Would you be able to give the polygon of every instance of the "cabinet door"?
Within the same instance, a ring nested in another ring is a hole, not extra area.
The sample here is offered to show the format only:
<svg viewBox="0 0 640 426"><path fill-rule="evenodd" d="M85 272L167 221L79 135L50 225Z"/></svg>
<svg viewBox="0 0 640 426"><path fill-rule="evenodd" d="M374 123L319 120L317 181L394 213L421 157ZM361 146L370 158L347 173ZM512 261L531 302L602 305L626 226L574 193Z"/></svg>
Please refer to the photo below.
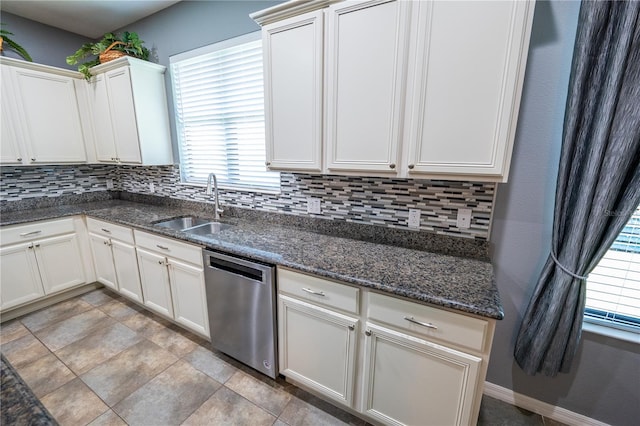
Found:
<svg viewBox="0 0 640 426"><path fill-rule="evenodd" d="M328 12L327 81L327 135L328 153L327 168L331 171L339 170L389 172L396 175L397 169L404 89L407 34L409 28L408 11L411 2L382 0L338 3L330 7Z"/></svg>
<svg viewBox="0 0 640 426"><path fill-rule="evenodd" d="M169 272L173 299L174 313L175 320L179 323L199 334L210 337L203 268L192 266L174 259L169 259Z"/></svg>
<svg viewBox="0 0 640 426"><path fill-rule="evenodd" d="M368 323L366 330L365 356L364 363L362 411L385 424L408 425L464 425L475 423L475 419L470 419L482 359L477 357Z"/></svg>
<svg viewBox="0 0 640 426"><path fill-rule="evenodd" d="M106 84L105 76L101 74L93 77L91 81L87 86L87 91L91 108L91 115L95 139L95 143L96 159L100 162L107 162L111 163L116 162L117 154L113 127Z"/></svg>
<svg viewBox="0 0 640 426"><path fill-rule="evenodd" d="M322 139L323 15L323 11L316 11L265 26L262 31L263 37L264 59L266 135L267 163L270 169L287 170L321 171Z"/></svg>
<svg viewBox="0 0 640 426"><path fill-rule="evenodd" d="M142 289L141 285L135 248L133 245L127 243L111 239L111 250L120 293L125 296L135 301L142 303L143 299Z"/></svg>
<svg viewBox="0 0 640 426"><path fill-rule="evenodd" d="M29 158L31 163L53 163L86 162L86 155L73 78L46 72L17 68L12 68L15 86L14 94L17 96L22 134L29 148Z"/></svg>
<svg viewBox="0 0 640 426"><path fill-rule="evenodd" d="M355 370L355 355L358 320L350 317L279 294L278 324L279 364L281 374L296 380L333 399L348 406L352 406L353 390L353 381Z"/></svg>
<svg viewBox="0 0 640 426"><path fill-rule="evenodd" d="M93 257L96 274L96 280L104 285L117 291L118 289L117 279L113 259L110 239L93 233L89 233L90 245Z"/></svg>
<svg viewBox="0 0 640 426"><path fill-rule="evenodd" d="M73 233L36 241L34 242L36 257L41 274L44 289L46 294L57 292L75 286L86 283L86 277L83 265L82 254L79 248L77 234Z"/></svg>
<svg viewBox="0 0 640 426"><path fill-rule="evenodd" d="M44 292L34 253L33 244L29 242L7 246L0 248L0 308L2 310L28 302L44 296Z"/></svg>
<svg viewBox="0 0 640 426"><path fill-rule="evenodd" d="M109 103L118 160L121 162L134 163L141 163L141 156L136 118L136 113L130 75L130 71L128 67L122 67L105 73Z"/></svg>
<svg viewBox="0 0 640 426"><path fill-rule="evenodd" d="M506 178L516 126L534 4L527 1L478 2L474 1L432 2L416 2L416 42L411 56L415 59L409 91L411 121L408 131L410 143L408 164L410 173L475 174Z"/></svg>
<svg viewBox="0 0 640 426"><path fill-rule="evenodd" d="M12 93L11 74L10 68L5 65L0 65L1 72L0 77L0 88L2 95L0 98L0 133L0 164L20 164L24 158L20 148L20 143L16 129L17 124L15 114L16 112L15 97Z"/></svg>
<svg viewBox="0 0 640 426"><path fill-rule="evenodd" d="M167 261L165 257L136 247L141 282L144 298L144 304L150 309L160 314L173 319L173 310L171 293L167 265Z"/></svg>

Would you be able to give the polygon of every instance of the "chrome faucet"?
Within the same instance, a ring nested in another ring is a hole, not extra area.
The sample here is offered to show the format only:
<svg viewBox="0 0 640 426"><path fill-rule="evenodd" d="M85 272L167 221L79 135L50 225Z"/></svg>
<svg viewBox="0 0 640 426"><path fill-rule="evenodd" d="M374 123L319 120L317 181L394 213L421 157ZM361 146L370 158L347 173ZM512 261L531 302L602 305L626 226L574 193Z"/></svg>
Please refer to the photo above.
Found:
<svg viewBox="0 0 640 426"><path fill-rule="evenodd" d="M214 205L215 212L214 217L216 221L220 220L220 215L224 212L219 206L219 198L217 180L215 173L210 173L208 176L206 191L206 195L212 195L212 180L213 182L214 193L215 199L215 207Z"/></svg>

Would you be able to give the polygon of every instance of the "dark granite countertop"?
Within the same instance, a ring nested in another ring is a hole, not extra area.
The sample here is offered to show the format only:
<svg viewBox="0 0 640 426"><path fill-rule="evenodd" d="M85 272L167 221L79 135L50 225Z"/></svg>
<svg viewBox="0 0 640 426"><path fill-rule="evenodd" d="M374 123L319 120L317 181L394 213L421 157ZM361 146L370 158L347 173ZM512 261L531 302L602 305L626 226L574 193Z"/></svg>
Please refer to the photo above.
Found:
<svg viewBox="0 0 640 426"><path fill-rule="evenodd" d="M191 209L173 205L166 206L119 200L100 201L7 212L0 217L1 226L80 214L195 243L208 248L321 276L409 298L421 302L436 305L495 319L503 319L503 312L498 291L494 281L492 265L488 261L454 256L322 234L263 221L238 218L223 218L223 222L234 225L215 234L203 237L154 226L159 221L193 214L209 217Z"/></svg>

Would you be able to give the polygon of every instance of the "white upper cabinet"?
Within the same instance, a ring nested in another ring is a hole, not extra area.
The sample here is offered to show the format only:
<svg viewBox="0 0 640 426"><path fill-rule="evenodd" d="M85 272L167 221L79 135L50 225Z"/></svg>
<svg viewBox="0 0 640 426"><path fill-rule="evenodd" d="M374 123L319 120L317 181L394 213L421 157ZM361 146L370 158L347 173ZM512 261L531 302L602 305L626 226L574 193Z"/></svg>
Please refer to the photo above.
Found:
<svg viewBox="0 0 640 426"><path fill-rule="evenodd" d="M407 37L409 28L408 2L381 0L363 2L345 2L332 5L327 12L327 115L326 119L327 171L362 171L391 172L396 175L402 123L403 86L404 82Z"/></svg>
<svg viewBox="0 0 640 426"><path fill-rule="evenodd" d="M322 168L322 133L323 23L323 11L315 11L267 25L263 29L264 64L267 165L271 170L292 170L321 172Z"/></svg>
<svg viewBox="0 0 640 426"><path fill-rule="evenodd" d="M9 110L2 113L3 121L10 120L11 124L7 129L2 129L2 161L8 163L39 164L81 163L87 160L79 111L74 84L74 81L80 78L80 74L69 71L22 61L3 58L2 77L3 100L2 107Z"/></svg>
<svg viewBox="0 0 640 426"><path fill-rule="evenodd" d="M312 153L323 151L322 172L348 174L489 181L506 181L515 134L535 1L417 1L371 0L367 1L348 1L288 2L251 15L262 26L265 41L266 104L268 119L268 148L272 169L316 172L316 163L310 159ZM321 43L316 40L321 18L320 11L324 16L322 131L317 131L318 114L316 60ZM313 142L320 133L323 139L318 148Z"/></svg>
<svg viewBox="0 0 640 426"><path fill-rule="evenodd" d="M12 105L15 101L15 98L6 95L10 93L11 88L10 75L10 70L9 66L2 64L0 67L1 71L0 78L1 89L0 104L0 121L0 164L21 164L23 160L22 148L16 130L16 124L15 113L16 107Z"/></svg>
<svg viewBox="0 0 640 426"><path fill-rule="evenodd" d="M532 2L506 1L496 2L455 1L415 2L411 56L412 64L409 76L407 137L408 141L407 164L408 174L461 175L481 175L493 180L506 180L516 126L534 6Z"/></svg>
<svg viewBox="0 0 640 426"><path fill-rule="evenodd" d="M87 141L95 144L96 161L102 163L119 163L153 165L173 163L164 77L165 67L129 57L124 57L92 68L94 77L87 87L88 102L90 107L94 141Z"/></svg>

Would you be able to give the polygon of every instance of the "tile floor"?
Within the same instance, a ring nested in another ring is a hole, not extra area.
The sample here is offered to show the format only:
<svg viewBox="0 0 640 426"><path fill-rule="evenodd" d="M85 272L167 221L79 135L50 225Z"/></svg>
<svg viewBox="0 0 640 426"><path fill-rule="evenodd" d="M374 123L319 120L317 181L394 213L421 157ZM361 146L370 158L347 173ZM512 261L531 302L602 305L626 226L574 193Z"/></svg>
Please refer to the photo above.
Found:
<svg viewBox="0 0 640 426"><path fill-rule="evenodd" d="M210 350L206 341L184 330L105 289L99 289L3 324L0 328L0 350L40 400L61 425L263 425L366 425L363 421L279 379L274 381L256 372L221 353ZM484 396L479 425L560 425L538 415Z"/></svg>

